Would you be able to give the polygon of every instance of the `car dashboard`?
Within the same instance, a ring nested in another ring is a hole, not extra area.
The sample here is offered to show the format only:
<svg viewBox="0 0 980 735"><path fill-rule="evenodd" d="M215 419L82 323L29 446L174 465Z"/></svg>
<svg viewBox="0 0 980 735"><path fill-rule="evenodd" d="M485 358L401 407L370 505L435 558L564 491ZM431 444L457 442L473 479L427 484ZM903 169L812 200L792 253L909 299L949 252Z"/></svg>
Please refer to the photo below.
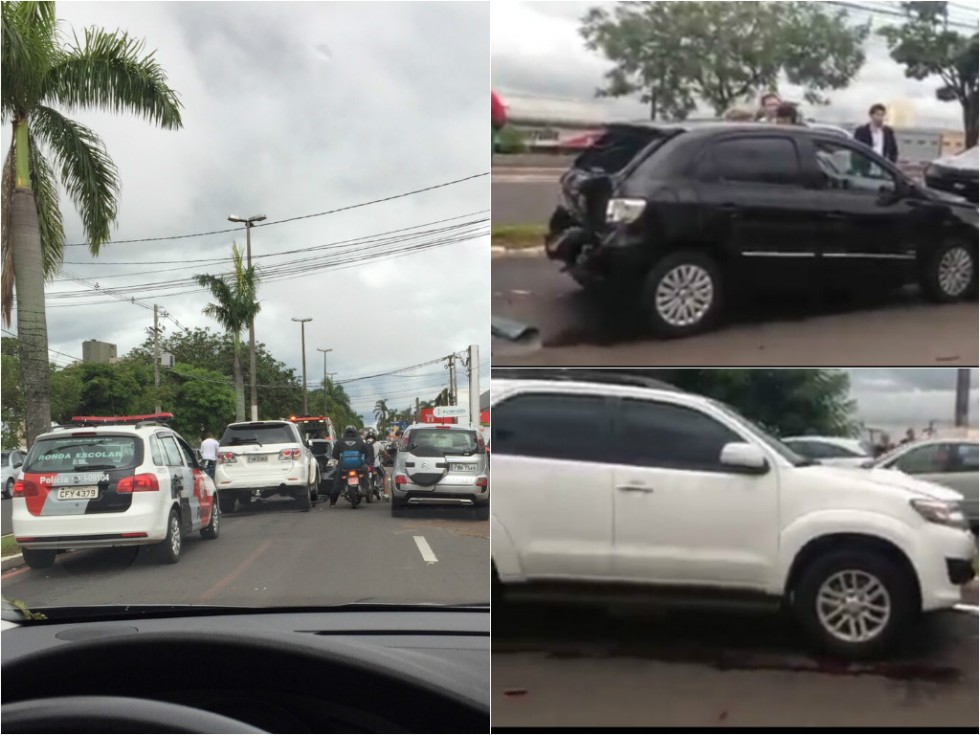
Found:
<svg viewBox="0 0 980 735"><path fill-rule="evenodd" d="M409 610L286 612L249 611L231 614L184 614L16 625L5 621L2 636L2 697L4 732L154 732L153 724L131 717L135 704L166 711L174 732L236 731L247 732L488 732L490 705L490 607L419 610L416 606ZM209 715L229 718L230 726L206 720ZM60 701L61 697L71 714L59 718Z"/></svg>

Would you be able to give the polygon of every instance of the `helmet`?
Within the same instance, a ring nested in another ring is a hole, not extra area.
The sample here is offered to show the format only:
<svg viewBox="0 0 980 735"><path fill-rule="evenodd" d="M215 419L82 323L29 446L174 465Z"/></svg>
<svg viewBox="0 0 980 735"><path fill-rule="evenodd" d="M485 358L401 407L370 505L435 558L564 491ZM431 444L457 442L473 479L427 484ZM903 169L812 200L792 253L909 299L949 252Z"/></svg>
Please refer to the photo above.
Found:
<svg viewBox="0 0 980 735"><path fill-rule="evenodd" d="M375 428L368 428L365 433L365 438L376 439L377 435Z"/></svg>
<svg viewBox="0 0 980 735"><path fill-rule="evenodd" d="M358 433L356 428L352 425L345 426L344 435L355 435Z"/></svg>

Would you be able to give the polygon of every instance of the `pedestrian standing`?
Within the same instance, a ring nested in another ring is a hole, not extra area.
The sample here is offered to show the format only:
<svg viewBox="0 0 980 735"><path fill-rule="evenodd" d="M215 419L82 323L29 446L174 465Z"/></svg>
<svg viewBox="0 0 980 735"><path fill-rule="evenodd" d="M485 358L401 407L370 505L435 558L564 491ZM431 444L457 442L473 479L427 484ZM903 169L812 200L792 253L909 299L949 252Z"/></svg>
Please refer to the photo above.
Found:
<svg viewBox="0 0 980 735"><path fill-rule="evenodd" d="M778 109L782 101L778 93L771 91L762 95L760 102L760 109L757 115L757 120L761 122L775 123Z"/></svg>
<svg viewBox="0 0 980 735"><path fill-rule="evenodd" d="M200 449L205 471L214 480L215 472L217 458L217 454L219 447L219 442L215 440L211 431L206 432L206 438L202 441Z"/></svg>
<svg viewBox="0 0 980 735"><path fill-rule="evenodd" d="M782 102L777 106L775 122L781 125L797 125L799 122L799 115L795 105L789 102Z"/></svg>
<svg viewBox="0 0 980 735"><path fill-rule="evenodd" d="M884 124L886 109L884 105L876 102L869 110L869 122L857 128L854 133L854 138L871 148L879 155L894 163L898 161L898 149L896 137L892 128Z"/></svg>

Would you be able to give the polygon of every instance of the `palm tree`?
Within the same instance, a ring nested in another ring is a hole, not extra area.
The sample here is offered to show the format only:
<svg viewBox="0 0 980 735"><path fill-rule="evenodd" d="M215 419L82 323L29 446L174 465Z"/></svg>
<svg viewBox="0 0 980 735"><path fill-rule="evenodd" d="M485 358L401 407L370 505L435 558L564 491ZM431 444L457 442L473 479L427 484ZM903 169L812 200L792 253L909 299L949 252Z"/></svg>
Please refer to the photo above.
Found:
<svg viewBox="0 0 980 735"><path fill-rule="evenodd" d="M64 233L58 190L59 179L78 211L91 254L98 255L116 219L120 186L117 170L97 133L62 114L56 107L71 113L88 108L132 113L166 129L178 129L182 126L178 94L168 86L165 72L150 54L144 54L144 45L123 32L89 28L69 41L62 39L57 25L54 2L2 2L2 62L0 66L0 111L3 122L12 121L13 135L2 173L2 279L0 283L0 314L5 325L10 325L15 294L22 377L26 411L26 439L29 446L38 433L50 429L49 369L44 292L44 281L54 276L63 261Z"/></svg>
<svg viewBox="0 0 980 735"><path fill-rule="evenodd" d="M387 425L387 421L390 411L386 401L383 399L378 399L375 404L374 409L374 414L379 423L379 426L383 428Z"/></svg>
<svg viewBox="0 0 980 735"><path fill-rule="evenodd" d="M243 263L242 253L238 245L233 245L233 271L225 276L219 277L208 274L195 276L197 283L210 290L215 302L204 307L203 313L215 319L233 337L234 351L234 375L236 399L236 421L245 420L245 407L244 388L241 357L241 332L260 312L261 307L256 298L259 279L255 265L246 268Z"/></svg>

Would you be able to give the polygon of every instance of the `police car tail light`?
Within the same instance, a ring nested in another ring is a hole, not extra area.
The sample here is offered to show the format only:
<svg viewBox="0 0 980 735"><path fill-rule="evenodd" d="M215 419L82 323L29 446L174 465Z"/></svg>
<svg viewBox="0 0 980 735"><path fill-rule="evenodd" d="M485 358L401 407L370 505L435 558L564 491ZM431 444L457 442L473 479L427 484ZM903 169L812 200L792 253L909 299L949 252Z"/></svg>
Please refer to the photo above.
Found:
<svg viewBox="0 0 980 735"><path fill-rule="evenodd" d="M297 448L290 449L285 449L281 450L279 457L280 460L285 461L299 459L301 454L301 450Z"/></svg>
<svg viewBox="0 0 980 735"><path fill-rule="evenodd" d="M14 484L12 494L15 497L33 497L38 495L39 490L37 484L30 480L17 480Z"/></svg>
<svg viewBox="0 0 980 735"><path fill-rule="evenodd" d="M228 464L237 462L237 459L235 453L229 452L223 452L218 454L218 462L224 464Z"/></svg>
<svg viewBox="0 0 980 735"><path fill-rule="evenodd" d="M116 493L127 493L153 491L159 491L159 483L155 474L139 474L131 477L125 477L118 481L116 488Z"/></svg>

